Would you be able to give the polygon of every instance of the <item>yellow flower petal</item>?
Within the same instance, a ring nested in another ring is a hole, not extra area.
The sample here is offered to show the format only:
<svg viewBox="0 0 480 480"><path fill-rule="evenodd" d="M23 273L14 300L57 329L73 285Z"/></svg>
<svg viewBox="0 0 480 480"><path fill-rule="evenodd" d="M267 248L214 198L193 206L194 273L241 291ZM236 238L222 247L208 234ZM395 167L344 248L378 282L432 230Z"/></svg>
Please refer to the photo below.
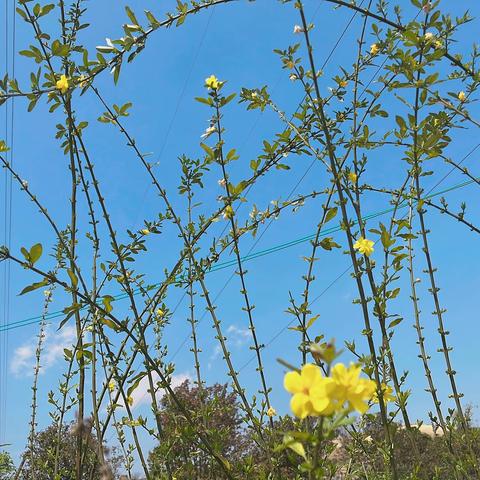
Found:
<svg viewBox="0 0 480 480"><path fill-rule="evenodd" d="M303 384L301 376L298 372L288 372L284 378L284 387L288 392L293 393L299 393L303 391Z"/></svg>
<svg viewBox="0 0 480 480"><path fill-rule="evenodd" d="M311 404L309 398L306 394L302 393L296 393L292 398L290 403L291 409L295 416L301 419L307 418L306 417L313 412L312 411Z"/></svg>
<svg viewBox="0 0 480 480"><path fill-rule="evenodd" d="M318 366L311 364L307 364L302 367L301 373L301 377L305 388L311 388L315 383L317 381L321 378L320 370Z"/></svg>

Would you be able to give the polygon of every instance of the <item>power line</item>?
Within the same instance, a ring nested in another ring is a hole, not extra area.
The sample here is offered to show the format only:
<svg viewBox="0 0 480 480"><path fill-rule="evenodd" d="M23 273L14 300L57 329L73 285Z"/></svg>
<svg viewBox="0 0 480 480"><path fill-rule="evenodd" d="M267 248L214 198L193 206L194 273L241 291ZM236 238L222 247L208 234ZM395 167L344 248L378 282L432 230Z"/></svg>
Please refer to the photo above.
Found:
<svg viewBox="0 0 480 480"><path fill-rule="evenodd" d="M268 248L245 256L241 257L242 262L248 261L278 252L283 250L311 240L315 238L315 234L309 234ZM25 319L10 323L0 328L0 333L10 330L41 322L41 316L35 316ZM424 197L427 200L470 185L476 180L469 180L452 186ZM236 265L237 261L233 259L218 263L205 272L207 274L226 269ZM394 207L390 207L364 216L362 220L367 221L381 216L394 211ZM326 229L322 232L321 236L331 235L342 230L341 225L337 225ZM45 316L45 320L50 320L61 317L66 314L62 311L57 311ZM128 297L124 293L113 296L113 299L117 301ZM398 207L399 209L406 208L408 204L404 203ZM133 293L137 295L141 294L141 290L137 289ZM152 287L158 287L162 284L156 284ZM476 147L480 147L480 144Z"/></svg>
<svg viewBox="0 0 480 480"><path fill-rule="evenodd" d="M10 0L6 0L5 5L5 72L8 78L11 69L11 77L15 79L15 51L16 29L16 14L15 12L16 0L12 0L13 6L10 12ZM5 437L6 427L6 418L1 413L6 411L7 397L7 365L9 341L8 331L2 340L2 346L0 354L0 397L1 401L0 412L0 440ZM6 169L5 173L4 212L4 242L8 249L11 246L12 232L13 179L11 175ZM10 150L6 152L6 157L13 166L14 158L14 112L15 100L13 97L8 109L8 102L5 107L5 141L9 144ZM3 295L4 299L3 310L3 325L7 325L10 312L11 274L11 266L8 261L4 266L3 277L4 282ZM10 13L12 26L11 33L11 42L10 39ZM12 51L10 56L10 45Z"/></svg>
<svg viewBox="0 0 480 480"><path fill-rule="evenodd" d="M173 115L170 121L159 152L158 154L156 163L158 163L161 159L178 114L179 110L187 89L188 84L201 51L207 35L215 9L215 7L212 7L203 32L199 42L188 72L182 87L180 95L177 101ZM142 197L143 199L141 203L143 204L150 186L147 186ZM138 214L136 224L138 221L139 216Z"/></svg>
<svg viewBox="0 0 480 480"><path fill-rule="evenodd" d="M476 183L475 180L470 180L433 194L431 192L449 176L457 167L452 167L440 180L436 182L434 186L430 188L425 199L433 198L434 197L471 184ZM340 273L335 279L310 302L310 306L318 301L322 296L353 268L353 264L350 264L347 268ZM277 331L275 335L265 344L265 348L269 346L287 330L296 320L295 317L283 327ZM459 163L458 166L462 165L464 161L470 157L480 147L480 143L479 143L469 151L462 159ZM240 367L239 372L245 369L255 358L253 355L247 362ZM405 208L408 205L401 205L397 209ZM390 211L394 211L393 207Z"/></svg>
<svg viewBox="0 0 480 480"><path fill-rule="evenodd" d="M201 47L206 36L210 21L213 15L213 10L212 10L194 59L188 75L185 81L184 88L178 101L177 106L169 127L163 144L159 156L160 157L162 153L182 99L185 92L185 88L192 71ZM356 16L358 12L354 12L350 19L347 23L333 47L330 51L322 65L322 70L326 66L340 42ZM36 316L9 324L7 328L17 328L20 326L37 323L40 317ZM294 191L300 184L313 166L315 162L315 159L309 166L289 194L288 199L292 195ZM272 223L272 219L256 240L250 249L247 255L253 250ZM49 320L63 316L63 312L59 311L48 315L45 318ZM220 293L224 290L235 274L232 274L222 289ZM125 298L125 293L114 297L116 299ZM314 19L320 9L319 5L314 13ZM250 137L255 128L251 128L248 137ZM227 228L225 226L221 233L222 236ZM250 191L253 185L248 188L247 193ZM360 4L361 6L365 0L362 0ZM235 262L232 259L232 266ZM216 267L217 269L220 264L217 264ZM0 333L3 331L0 327ZM300 109L297 106L297 111ZM305 94L304 99L307 98Z"/></svg>

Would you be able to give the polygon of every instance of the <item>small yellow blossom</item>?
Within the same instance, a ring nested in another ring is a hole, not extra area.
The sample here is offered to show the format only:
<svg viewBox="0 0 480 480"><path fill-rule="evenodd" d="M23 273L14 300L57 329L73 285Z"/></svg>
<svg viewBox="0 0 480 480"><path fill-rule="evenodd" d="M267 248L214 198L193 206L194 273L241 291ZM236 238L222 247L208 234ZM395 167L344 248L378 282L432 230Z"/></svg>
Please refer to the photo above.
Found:
<svg viewBox="0 0 480 480"><path fill-rule="evenodd" d="M205 85L210 89L217 90L219 87L220 83L217 78L213 75L211 75L211 76L205 79Z"/></svg>
<svg viewBox="0 0 480 480"><path fill-rule="evenodd" d="M233 218L234 214L234 211L231 205L228 205L225 209L223 213L224 220L225 219L229 219Z"/></svg>
<svg viewBox="0 0 480 480"><path fill-rule="evenodd" d="M360 377L361 367L352 363L347 369L343 363L338 363L332 369L332 378L335 384L334 393L334 399L338 402L337 409L342 408L346 402L346 409L350 411L355 410L362 414L368 410L368 403L374 396L376 389L376 384L372 380Z"/></svg>
<svg viewBox="0 0 480 480"><path fill-rule="evenodd" d="M466 99L466 95L464 91L460 91L458 94L458 99L462 102L464 102Z"/></svg>
<svg viewBox="0 0 480 480"><path fill-rule="evenodd" d="M381 390L383 395L383 399L385 403L390 402L394 402L396 398L393 394L393 390L391 386L387 385L383 382L381 385ZM373 399L374 403L378 403L378 394L376 390Z"/></svg>
<svg viewBox="0 0 480 480"><path fill-rule="evenodd" d="M88 77L87 76L82 74L78 79L79 84L81 88L84 88L88 86L88 80L87 82Z"/></svg>
<svg viewBox="0 0 480 480"><path fill-rule="evenodd" d="M267 411L267 416L271 418L277 415L277 414L276 410L272 407L270 406L268 410Z"/></svg>
<svg viewBox="0 0 480 480"><path fill-rule="evenodd" d="M293 73L289 75L289 79L292 81L296 81L298 78L298 76L294 73Z"/></svg>
<svg viewBox="0 0 480 480"><path fill-rule="evenodd" d="M115 390L116 384L114 380L112 378L108 384L108 388L110 392L113 392Z"/></svg>
<svg viewBox="0 0 480 480"><path fill-rule="evenodd" d="M443 45L441 41L440 40L436 40L434 44L435 49L439 49L442 48Z"/></svg>
<svg viewBox="0 0 480 480"><path fill-rule="evenodd" d="M134 400L132 396L128 396L127 399L127 403L128 401L129 406L133 406Z"/></svg>
<svg viewBox="0 0 480 480"><path fill-rule="evenodd" d="M56 82L56 88L60 90L62 94L64 94L68 91L69 85L69 83L67 78L63 73L60 78L61 79Z"/></svg>
<svg viewBox="0 0 480 480"><path fill-rule="evenodd" d="M142 229L141 232L143 235L148 235L150 233L149 229Z"/></svg>
<svg viewBox="0 0 480 480"><path fill-rule="evenodd" d="M157 317L161 317L160 318L164 316L165 314L165 312L161 309L157 309L156 313Z"/></svg>
<svg viewBox="0 0 480 480"><path fill-rule="evenodd" d="M380 47L375 43L371 45L370 50L370 54L373 55L377 55L380 50Z"/></svg>
<svg viewBox="0 0 480 480"><path fill-rule="evenodd" d="M357 174L354 172L350 172L348 175L348 180L349 178L350 182L355 183L357 182L357 178L358 178Z"/></svg>
<svg viewBox="0 0 480 480"><path fill-rule="evenodd" d="M368 257L372 254L374 250L373 245L374 247L374 242L370 240L360 237L356 242L353 247L360 252Z"/></svg>
<svg viewBox="0 0 480 480"><path fill-rule="evenodd" d="M323 376L319 367L313 364L306 364L302 368L300 373L296 372L288 372L284 378L284 388L289 392L293 394L290 404L292 411L296 417L302 419L309 416L329 415L334 412L334 408L335 404L332 400L332 395L335 388L334 381L330 378Z"/></svg>
<svg viewBox="0 0 480 480"><path fill-rule="evenodd" d="M434 34L432 32L429 32L425 33L424 38L426 42L430 41L434 38Z"/></svg>
<svg viewBox="0 0 480 480"><path fill-rule="evenodd" d="M344 88L348 85L348 81L347 80L343 80L339 82L339 86L343 88Z"/></svg>

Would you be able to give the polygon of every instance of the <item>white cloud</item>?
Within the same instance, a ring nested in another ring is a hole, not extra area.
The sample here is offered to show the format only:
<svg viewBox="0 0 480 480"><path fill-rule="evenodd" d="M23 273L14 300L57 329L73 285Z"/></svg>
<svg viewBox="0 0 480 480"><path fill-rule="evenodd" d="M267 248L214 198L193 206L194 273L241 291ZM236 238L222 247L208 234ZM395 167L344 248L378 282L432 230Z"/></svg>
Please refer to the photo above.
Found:
<svg viewBox="0 0 480 480"><path fill-rule="evenodd" d="M132 408L136 408L144 404L150 404L151 400L150 391L149 393L150 387L148 376L144 376L141 380L139 384L132 394L133 401ZM192 377L187 373L183 373L172 376L170 384L171 388L176 388L187 380L191 380ZM159 389L156 393L157 402L165 395L165 389ZM159 377L157 373L152 372L152 378L155 385L159 381Z"/></svg>
<svg viewBox="0 0 480 480"><path fill-rule="evenodd" d="M231 335L230 338L233 342L236 347L241 347L251 339L251 333L248 328L242 329L233 324L228 327L227 332Z"/></svg>
<svg viewBox="0 0 480 480"><path fill-rule="evenodd" d="M251 340L251 334L250 329L247 328L243 329L239 327L232 323L227 329L228 338L227 343L234 346L235 348L239 349ZM209 359L208 369L211 369L215 360L222 354L222 350L221 346L217 343L214 348L212 353Z"/></svg>
<svg viewBox="0 0 480 480"><path fill-rule="evenodd" d="M40 359L40 373L43 374L50 368L56 364L64 355L63 350L71 346L76 337L75 326L66 326L61 330L52 333L47 327L44 337L42 352ZM15 349L10 364L10 371L18 377L33 376L36 359L35 354L38 342L38 336L32 336L30 339Z"/></svg>

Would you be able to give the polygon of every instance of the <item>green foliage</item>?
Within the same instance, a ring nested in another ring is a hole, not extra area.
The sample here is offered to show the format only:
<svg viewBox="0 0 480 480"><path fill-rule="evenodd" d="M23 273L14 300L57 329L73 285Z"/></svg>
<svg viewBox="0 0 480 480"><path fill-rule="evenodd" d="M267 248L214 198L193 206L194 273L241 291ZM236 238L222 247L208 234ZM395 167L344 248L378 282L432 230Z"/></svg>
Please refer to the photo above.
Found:
<svg viewBox="0 0 480 480"><path fill-rule="evenodd" d="M317 58L324 51L302 1L282 1L270 8L289 8L294 22L295 41L273 51L299 100L295 110L286 114L271 85L258 84L232 91L228 79L206 78L204 93L195 98L209 123L192 157L179 153L179 188L166 192L163 165L151 163L129 128L140 118L129 100L110 105L102 92L106 74L121 88L121 72L140 55L149 55L151 38L161 29L188 27L188 18L213 8L229 8L230 0L178 0L169 12L143 10L138 2L126 7L119 35L92 49L83 44L87 4L84 0L46 4L20 0L16 10L32 35L19 52L33 67L28 76L0 78L0 105L17 97L29 111L45 107L45 121L51 118L71 188L64 202L68 217L61 226L15 169L6 141L0 140L0 162L47 223L56 239L14 252L0 246L0 258L33 274L20 295L45 288L32 397L31 434L20 479L110 480L113 474L126 472L129 480L141 469L148 480L230 479L463 480L479 477L478 429L473 426L457 385L439 279L431 248L430 214L435 212L478 235L480 230L463 200L457 208L428 190L446 164L467 179L465 185L480 185L478 178L448 152L456 151L460 129L480 127L473 110L480 81L478 47L466 48L461 29L474 19L462 11L451 16L439 1L413 0L409 3L325 1L342 12L355 14L362 27L352 43L350 64L318 69ZM256 330L257 317L245 266L244 237L262 235L274 220L299 212L309 203L307 225L316 227L304 238L270 249L276 251L297 243L306 245L304 274L286 299L292 342L289 350L305 364L312 362L328 375L331 363L340 353L332 343L322 343L327 333L314 304L326 290L314 296L316 275L328 273L322 262L325 256L346 256L355 290L355 319L334 319L365 338L344 344L370 379L370 413L355 420L349 411L319 417L312 408L304 421L277 415L273 404L278 394L263 365L268 347L280 333L261 339ZM100 103L97 129L113 129L151 183L160 201L152 218L144 219L140 230L117 231L103 188L115 176L95 167L98 158L82 105L87 94ZM258 378L259 391L247 391L230 349L237 333L225 327L206 274L225 267L234 267L241 300L241 312ZM53 425L37 434L38 384L43 358L43 340L54 288L59 289L59 331L69 323L76 333L73 342L64 349L65 373L48 397ZM414 322L419 358L432 404L431 423L444 435L431 438L412 428L409 402L412 391L394 335ZM172 388L176 368L163 335L166 326L181 321L173 305L179 292L188 298L188 320L196 381ZM272 134L260 140L258 151L248 159L240 158L241 147L230 143L228 132L229 116L241 110L262 112ZM199 311L210 321L229 384L205 386L201 352L205 342ZM426 337L440 343L452 408L441 404L431 366ZM263 206L250 192L252 188L277 191L280 179L292 177L304 159L312 162L289 195L280 195ZM420 297L431 295L435 328L424 328ZM0 476L10 477L14 469L7 453L0 454ZM111 434L116 436L122 457L100 448ZM391 207L371 216L365 212L381 199ZM377 178L378 161L393 171L391 178ZM157 276L152 281L143 270L145 264L156 266ZM411 302L411 323L401 308L400 300ZM139 416L136 407L147 399L151 412ZM308 192L298 188L312 168ZM157 444L147 457L144 437ZM67 423L78 412L74 432ZM317 29L330 19L322 14ZM418 288L417 274L422 277L424 288ZM324 65L338 57L332 51Z"/></svg>
<svg viewBox="0 0 480 480"><path fill-rule="evenodd" d="M16 470L12 459L10 455L7 451L0 451L0 480L11 480L14 478L14 474Z"/></svg>

